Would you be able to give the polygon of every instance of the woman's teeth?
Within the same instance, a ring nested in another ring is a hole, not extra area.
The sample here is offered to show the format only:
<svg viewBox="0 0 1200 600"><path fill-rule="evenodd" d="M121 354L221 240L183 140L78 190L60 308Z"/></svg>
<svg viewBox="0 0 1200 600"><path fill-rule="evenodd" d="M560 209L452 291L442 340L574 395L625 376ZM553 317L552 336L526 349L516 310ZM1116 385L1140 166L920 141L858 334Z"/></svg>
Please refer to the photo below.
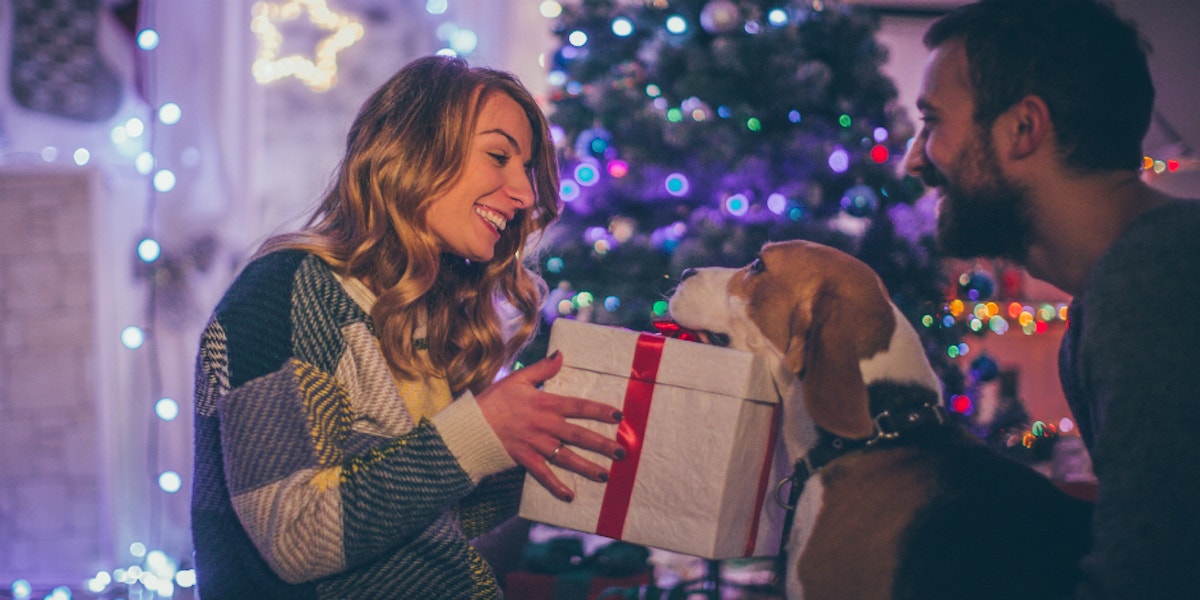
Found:
<svg viewBox="0 0 1200 600"><path fill-rule="evenodd" d="M475 206L475 212L495 227L499 231L504 231L506 227L507 221L502 215L483 206Z"/></svg>

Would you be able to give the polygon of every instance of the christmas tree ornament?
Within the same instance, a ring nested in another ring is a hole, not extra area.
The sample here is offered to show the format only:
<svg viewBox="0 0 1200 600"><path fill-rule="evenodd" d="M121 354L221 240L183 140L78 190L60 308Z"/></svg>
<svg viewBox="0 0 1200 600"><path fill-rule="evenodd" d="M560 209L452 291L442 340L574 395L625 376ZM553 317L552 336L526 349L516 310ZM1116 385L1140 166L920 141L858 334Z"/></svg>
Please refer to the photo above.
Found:
<svg viewBox="0 0 1200 600"><path fill-rule="evenodd" d="M959 294L973 301L984 301L990 299L996 290L995 282L990 273L983 270L973 270L959 276Z"/></svg>
<svg viewBox="0 0 1200 600"><path fill-rule="evenodd" d="M99 0L13 0L13 42L9 75L11 92L18 104L33 111L84 122L104 121L113 116L119 108L122 94L120 81L102 58L97 42L100 17Z"/></svg>
<svg viewBox="0 0 1200 600"><path fill-rule="evenodd" d="M859 217L867 217L873 215L879 207L879 197L871 187L861 184L848 188L841 199L841 204L846 213L852 216Z"/></svg>
<svg viewBox="0 0 1200 600"><path fill-rule="evenodd" d="M730 0L710 0L703 8L700 14L700 22L703 29L712 34L723 34L736 30L741 23L741 16L737 4Z"/></svg>
<svg viewBox="0 0 1200 600"><path fill-rule="evenodd" d="M612 141L612 137L610 133L602 127L594 127L581 131L576 139L574 149L576 157L583 157L604 158L610 147Z"/></svg>

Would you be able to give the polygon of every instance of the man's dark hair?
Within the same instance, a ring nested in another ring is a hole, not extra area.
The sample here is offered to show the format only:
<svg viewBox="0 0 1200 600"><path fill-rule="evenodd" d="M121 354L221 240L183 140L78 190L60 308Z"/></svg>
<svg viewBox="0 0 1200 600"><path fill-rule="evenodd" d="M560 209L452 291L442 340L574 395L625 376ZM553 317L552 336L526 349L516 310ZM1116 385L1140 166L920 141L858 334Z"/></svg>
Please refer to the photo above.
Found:
<svg viewBox="0 0 1200 600"><path fill-rule="evenodd" d="M1037 95L1048 104L1065 164L1074 170L1089 171L1138 168L1141 163L1143 139L1149 127L1155 94L1147 62L1150 47L1131 22L1120 18L1112 7L1097 0L985 0L958 8L937 20L924 35L924 44L931 49L951 40L963 40L976 105L974 121L985 126L1026 95Z"/></svg>

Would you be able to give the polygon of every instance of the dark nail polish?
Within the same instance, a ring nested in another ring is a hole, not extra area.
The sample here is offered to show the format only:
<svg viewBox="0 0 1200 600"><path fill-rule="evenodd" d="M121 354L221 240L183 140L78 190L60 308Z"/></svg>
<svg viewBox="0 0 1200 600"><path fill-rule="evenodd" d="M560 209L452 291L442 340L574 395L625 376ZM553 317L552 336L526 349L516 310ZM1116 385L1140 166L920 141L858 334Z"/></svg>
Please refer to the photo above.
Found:
<svg viewBox="0 0 1200 600"><path fill-rule="evenodd" d="M557 358L560 353L560 350L556 350L546 358L553 360Z"/></svg>
<svg viewBox="0 0 1200 600"><path fill-rule="evenodd" d="M623 417L623 413L620 411L613 411L612 416L613 420L617 421L617 422L621 421Z"/></svg>
<svg viewBox="0 0 1200 600"><path fill-rule="evenodd" d="M623 460L626 456L626 452L624 448L617 448L613 453L613 457L617 460Z"/></svg>
<svg viewBox="0 0 1200 600"><path fill-rule="evenodd" d="M566 493L562 495L562 499L563 501L568 503L573 502L574 498L573 494L567 493Z"/></svg>
<svg viewBox="0 0 1200 600"><path fill-rule="evenodd" d="M604 472L602 472L597 475L597 481L603 483L607 482L609 478L608 473Z"/></svg>

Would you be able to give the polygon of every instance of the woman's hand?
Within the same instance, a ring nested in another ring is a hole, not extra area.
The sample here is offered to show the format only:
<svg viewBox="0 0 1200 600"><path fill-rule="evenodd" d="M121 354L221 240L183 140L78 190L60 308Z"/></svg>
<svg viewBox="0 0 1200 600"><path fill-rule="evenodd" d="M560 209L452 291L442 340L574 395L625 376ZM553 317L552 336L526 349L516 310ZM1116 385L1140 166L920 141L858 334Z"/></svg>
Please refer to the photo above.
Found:
<svg viewBox="0 0 1200 600"><path fill-rule="evenodd" d="M548 468L551 463L597 481L607 481L608 473L604 468L573 451L571 446L587 449L621 461L626 453L618 442L578 425L567 422L567 418L583 418L608 423L618 423L622 417L620 411L609 405L576 397L563 396L542 391L538 386L558 372L562 365L562 355L556 352L545 359L513 373L476 395L479 408L513 460L527 469L530 474L557 497L565 501L573 501L573 492Z"/></svg>

